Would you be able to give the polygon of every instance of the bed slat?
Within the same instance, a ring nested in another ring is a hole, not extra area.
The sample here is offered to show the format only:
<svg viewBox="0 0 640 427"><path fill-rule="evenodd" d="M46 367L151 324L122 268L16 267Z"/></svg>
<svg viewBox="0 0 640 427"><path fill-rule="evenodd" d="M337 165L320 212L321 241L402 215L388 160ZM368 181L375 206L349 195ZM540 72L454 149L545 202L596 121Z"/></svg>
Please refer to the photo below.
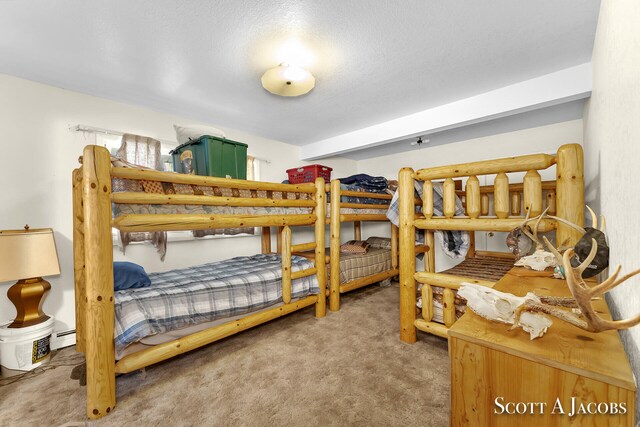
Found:
<svg viewBox="0 0 640 427"><path fill-rule="evenodd" d="M415 280L420 283L437 286L445 288L458 290L462 282L465 282L490 287L494 287L495 282L447 274L426 272L416 272L414 275Z"/></svg>
<svg viewBox="0 0 640 427"><path fill-rule="evenodd" d="M300 244L296 245L292 245L291 250L291 252L295 253L296 252L304 252L309 251L315 249L317 245L316 242L311 242L309 243Z"/></svg>
<svg viewBox="0 0 640 427"><path fill-rule="evenodd" d="M543 170L548 168L556 163L556 156L545 154L534 154L522 156L460 164L422 169L415 172L415 178L421 180L452 178L465 177L472 175L479 175L496 174L502 172L522 172L530 170Z"/></svg>
<svg viewBox="0 0 640 427"><path fill-rule="evenodd" d="M367 221L389 221L385 214L342 214L339 216L340 222Z"/></svg>
<svg viewBox="0 0 640 427"><path fill-rule="evenodd" d="M448 329L445 325L430 321L426 321L422 319L416 319L414 322L415 327L420 330L444 338L448 338Z"/></svg>
<svg viewBox="0 0 640 427"><path fill-rule="evenodd" d="M313 275L317 273L317 269L318 268L315 267L311 268L298 271L292 272L291 275L291 279L295 280L296 279Z"/></svg>
<svg viewBox="0 0 640 427"><path fill-rule="evenodd" d="M176 214L127 214L113 220L113 227L123 231L131 232L136 231L168 231L195 230L215 228L254 227L262 226L309 225L314 224L316 216L312 214L282 215L263 215L259 216L243 215Z"/></svg>
<svg viewBox="0 0 640 427"><path fill-rule="evenodd" d="M244 189L249 189L273 191L295 192L312 194L316 192L315 184L311 183L297 184L283 184L223 178L196 175L162 172L158 171L124 167L111 167L111 176L118 178L176 183L181 184Z"/></svg>
<svg viewBox="0 0 640 427"><path fill-rule="evenodd" d="M345 293L358 288L374 283L379 282L388 278L393 277L398 275L398 269L392 269L369 276L363 277L341 285L340 288L340 293Z"/></svg>
<svg viewBox="0 0 640 427"><path fill-rule="evenodd" d="M450 219L444 218L418 219L414 221L415 227L422 229L435 230L492 231L509 232L521 225L523 218L509 218L505 219L487 218L481 218L475 219L455 217ZM556 227L556 223L552 220L541 220L539 231L542 232L553 231Z"/></svg>

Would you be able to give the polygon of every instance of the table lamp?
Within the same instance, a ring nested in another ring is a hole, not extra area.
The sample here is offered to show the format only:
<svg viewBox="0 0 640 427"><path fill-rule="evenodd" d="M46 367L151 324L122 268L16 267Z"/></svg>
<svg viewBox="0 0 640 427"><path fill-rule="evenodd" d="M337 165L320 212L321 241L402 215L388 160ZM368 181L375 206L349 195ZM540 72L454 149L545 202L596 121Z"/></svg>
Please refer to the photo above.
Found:
<svg viewBox="0 0 640 427"><path fill-rule="evenodd" d="M42 311L43 296L51 289L49 282L43 280L41 276L58 275L60 271L53 232L51 228L30 230L28 225L22 230L0 230L0 282L18 280L7 292L8 297L15 306L17 314L15 320L7 327L12 328L19 328L35 325L45 321L50 318Z"/></svg>

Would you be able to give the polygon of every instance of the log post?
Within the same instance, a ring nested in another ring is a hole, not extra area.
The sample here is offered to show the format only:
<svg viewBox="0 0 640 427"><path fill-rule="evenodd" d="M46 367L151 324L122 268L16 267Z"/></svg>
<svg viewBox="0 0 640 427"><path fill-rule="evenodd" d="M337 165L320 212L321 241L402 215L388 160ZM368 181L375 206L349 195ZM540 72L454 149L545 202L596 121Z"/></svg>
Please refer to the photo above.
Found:
<svg viewBox="0 0 640 427"><path fill-rule="evenodd" d="M434 210L433 203L433 184L431 180L426 180L423 184L423 192L422 196L423 200L423 205L422 212L424 216L428 219L432 218Z"/></svg>
<svg viewBox="0 0 640 427"><path fill-rule="evenodd" d="M489 197L487 193L481 195L481 215L486 217L489 213Z"/></svg>
<svg viewBox="0 0 640 427"><path fill-rule="evenodd" d="M84 342L86 362L87 390L87 414L90 419L98 419L109 413L114 407L116 402L115 391L114 311L113 255L111 226L111 194L110 157L107 148L95 146L86 146L83 155L83 183L85 270L86 302L85 323L85 337L91 337Z"/></svg>
<svg viewBox="0 0 640 427"><path fill-rule="evenodd" d="M451 218L455 215L456 203L455 187L455 183L452 178L446 178L443 184L443 213L446 218Z"/></svg>
<svg viewBox="0 0 640 427"><path fill-rule="evenodd" d="M277 227L276 243L277 245L277 253L280 254L282 253L282 234L283 228L284 227L281 226Z"/></svg>
<svg viewBox="0 0 640 427"><path fill-rule="evenodd" d="M413 223L415 214L414 207L414 180L413 175L414 171L410 168L402 168L399 173L399 239L400 267L400 335L401 340L408 343L414 343L417 339L416 328L414 324L416 317L416 289L414 276L415 272L415 255L414 251L415 233L415 228Z"/></svg>
<svg viewBox="0 0 640 427"><path fill-rule="evenodd" d="M514 216L520 216L521 212L521 198L520 193L519 191L515 191L511 193L511 214Z"/></svg>
<svg viewBox="0 0 640 427"><path fill-rule="evenodd" d="M580 226L584 226L584 190L583 151L581 146L577 144L568 144L560 147L557 154L556 181L556 204L557 216L567 220ZM559 222L556 233L556 241L558 245L568 245L572 246L576 244L580 237L579 232Z"/></svg>
<svg viewBox="0 0 640 427"><path fill-rule="evenodd" d="M325 230L326 208L326 198L325 183L323 178L316 178L315 184L316 190L315 198L316 204L315 212L316 216L315 227L315 238L316 242L315 257L315 266L317 270L317 276L320 292L316 306L316 318L320 318L326 316L326 296L327 274L325 258Z"/></svg>
<svg viewBox="0 0 640 427"><path fill-rule="evenodd" d="M523 179L523 192L524 210L530 212L530 217L532 218L538 215L542 212L542 182L541 177L537 170L529 170L525 175Z"/></svg>
<svg viewBox="0 0 640 427"><path fill-rule="evenodd" d="M431 285L424 284L422 288L422 316L424 320L428 322L433 319L433 291Z"/></svg>
<svg viewBox="0 0 640 427"><path fill-rule="evenodd" d="M469 247L467 253L465 257L466 259L475 258L476 254L475 239L475 231L470 229L469 234Z"/></svg>
<svg viewBox="0 0 640 427"><path fill-rule="evenodd" d="M76 352L85 352L85 327L86 301L85 270L84 227L84 217L82 195L82 169L75 169L72 174L73 208L73 240L74 262L75 302L76 309L75 311L76 325Z"/></svg>
<svg viewBox="0 0 640 427"><path fill-rule="evenodd" d="M494 181L494 211L496 216L500 219L505 219L509 217L510 208L509 193L509 183L508 176L503 172L499 172Z"/></svg>
<svg viewBox="0 0 640 427"><path fill-rule="evenodd" d="M340 242L341 238L340 205L340 180L333 180L331 183L331 195L330 234L331 238L330 245L330 278L329 309L332 311L338 311L340 308Z"/></svg>
<svg viewBox="0 0 640 427"><path fill-rule="evenodd" d="M481 212L480 188L479 179L475 176L471 176L467 179L466 186L466 207L467 215L471 218L475 219L479 217Z"/></svg>
<svg viewBox="0 0 640 427"><path fill-rule="evenodd" d="M455 299L453 289L445 288L443 292L443 320L446 327L451 327L456 320L455 305Z"/></svg>
<svg viewBox="0 0 640 427"><path fill-rule="evenodd" d="M282 299L285 304L289 304L291 301L291 290L292 284L291 269L292 261L291 244L292 246L291 230L289 226L285 226L282 232L282 238L283 244L281 256L282 268Z"/></svg>
<svg viewBox="0 0 640 427"><path fill-rule="evenodd" d="M268 226L263 226L261 229L261 248L262 254L267 254L271 252L271 240L270 227Z"/></svg>
<svg viewBox="0 0 640 427"><path fill-rule="evenodd" d="M551 215L556 215L556 194L555 192L551 190L547 192L546 197L546 208L548 208L548 214Z"/></svg>
<svg viewBox="0 0 640 427"><path fill-rule="evenodd" d="M425 256L424 262L425 266L424 270L428 272L435 272L435 238L434 231L430 230L425 230L425 242L429 249L428 253Z"/></svg>
<svg viewBox="0 0 640 427"><path fill-rule="evenodd" d="M391 253L392 269L397 269L399 261L398 256L398 227L391 223Z"/></svg>
<svg viewBox="0 0 640 427"><path fill-rule="evenodd" d="M362 241L361 226L361 221L355 221L353 222L354 234L354 240L360 241L361 239Z"/></svg>

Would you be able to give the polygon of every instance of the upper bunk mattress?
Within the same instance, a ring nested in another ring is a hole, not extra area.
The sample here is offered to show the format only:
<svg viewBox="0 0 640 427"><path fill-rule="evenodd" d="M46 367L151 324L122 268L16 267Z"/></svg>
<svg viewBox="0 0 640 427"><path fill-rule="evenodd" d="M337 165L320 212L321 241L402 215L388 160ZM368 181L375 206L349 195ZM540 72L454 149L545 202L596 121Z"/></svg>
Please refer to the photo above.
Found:
<svg viewBox="0 0 640 427"><path fill-rule="evenodd" d="M112 193L125 192L139 192L172 195L172 194L187 195L214 196L232 198L267 198L277 200L285 199L292 200L300 199L307 200L312 199L312 195L291 192L254 190L167 183L161 182L112 178ZM113 217L130 214L190 214L245 215L277 215L310 214L314 210L310 207L267 207L251 206L245 207L227 206L193 205L134 204L113 203Z"/></svg>
<svg viewBox="0 0 640 427"><path fill-rule="evenodd" d="M229 215L279 215L312 214L312 208L296 207L242 207L220 206L196 205L166 205L144 204L113 204L114 218L122 215L133 214L206 214ZM341 214L368 214L385 215L388 210L378 209L369 209L341 208ZM330 204L327 204L326 216L330 218Z"/></svg>
<svg viewBox="0 0 640 427"><path fill-rule="evenodd" d="M276 254L260 254L252 256L237 257L232 259L164 272L149 274L152 285L144 288L130 289L115 292L115 342L116 358L122 357L122 353L127 346L147 336L158 334L221 318L235 316L258 310L282 302L282 272L281 257ZM316 275L292 280L292 298L300 298L320 292ZM292 272L314 267L314 263L302 257L292 256Z"/></svg>
<svg viewBox="0 0 640 427"><path fill-rule="evenodd" d="M309 194L290 192L235 189L230 188L180 184L174 184L151 181L146 181L112 178L112 193L125 192L139 192L171 195L175 194L186 195L206 195L232 198L236 197L249 198L267 198L277 200L285 199L292 200L312 200L313 196ZM312 214L313 208L309 207L281 207L237 206L185 205L153 204L135 204L113 203L113 214L114 218L124 215L135 214L206 214L229 215L279 215ZM381 209L341 208L341 214L374 214L385 215L387 210ZM357 199L356 203L385 203L377 199ZM327 203L326 216L330 216L330 203Z"/></svg>

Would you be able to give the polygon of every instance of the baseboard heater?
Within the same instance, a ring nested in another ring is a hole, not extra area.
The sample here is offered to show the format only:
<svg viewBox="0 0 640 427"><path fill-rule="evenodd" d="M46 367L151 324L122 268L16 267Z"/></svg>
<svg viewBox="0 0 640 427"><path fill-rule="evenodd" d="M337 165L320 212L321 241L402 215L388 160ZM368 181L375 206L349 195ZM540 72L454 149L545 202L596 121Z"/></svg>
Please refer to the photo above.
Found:
<svg viewBox="0 0 640 427"><path fill-rule="evenodd" d="M54 332L51 344L51 348L54 350L75 345L76 341L76 329L72 329L66 331Z"/></svg>

